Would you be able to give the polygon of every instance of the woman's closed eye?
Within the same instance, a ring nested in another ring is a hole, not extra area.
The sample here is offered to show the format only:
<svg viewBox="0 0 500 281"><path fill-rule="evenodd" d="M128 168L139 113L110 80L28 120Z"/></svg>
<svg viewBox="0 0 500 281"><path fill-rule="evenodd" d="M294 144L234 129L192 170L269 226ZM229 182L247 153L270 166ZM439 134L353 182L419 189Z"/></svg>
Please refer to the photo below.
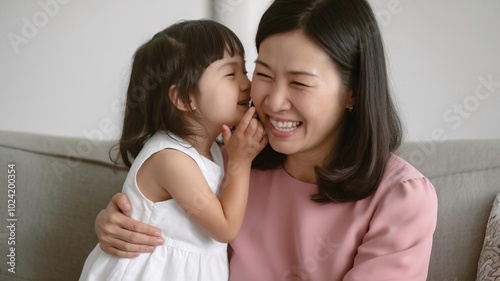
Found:
<svg viewBox="0 0 500 281"><path fill-rule="evenodd" d="M292 81L290 84L302 87L312 87L308 85L297 81Z"/></svg>
<svg viewBox="0 0 500 281"><path fill-rule="evenodd" d="M257 71L256 76L260 76L260 77L268 79L272 79L272 77L266 74L259 72L258 73Z"/></svg>

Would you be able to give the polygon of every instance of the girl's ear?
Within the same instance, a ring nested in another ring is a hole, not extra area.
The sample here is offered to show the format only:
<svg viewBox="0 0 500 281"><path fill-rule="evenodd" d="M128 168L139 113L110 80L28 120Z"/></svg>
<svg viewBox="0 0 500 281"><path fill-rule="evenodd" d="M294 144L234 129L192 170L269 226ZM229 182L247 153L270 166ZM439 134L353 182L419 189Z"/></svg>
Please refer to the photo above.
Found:
<svg viewBox="0 0 500 281"><path fill-rule="evenodd" d="M179 96L178 89L175 84L169 87L169 96L170 100L172 103L178 110L183 111L188 111L196 109L196 107L191 104L187 104L182 101Z"/></svg>

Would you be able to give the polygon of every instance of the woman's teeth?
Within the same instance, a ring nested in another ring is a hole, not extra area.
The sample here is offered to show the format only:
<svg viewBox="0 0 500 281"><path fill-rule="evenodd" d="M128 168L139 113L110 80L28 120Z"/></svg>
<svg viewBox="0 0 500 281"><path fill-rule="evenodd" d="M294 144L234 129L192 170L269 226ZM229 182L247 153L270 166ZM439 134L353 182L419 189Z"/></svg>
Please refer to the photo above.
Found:
<svg viewBox="0 0 500 281"><path fill-rule="evenodd" d="M301 122L293 121L284 121L286 122L281 121L277 121L270 119L270 121L273 127L277 130L281 132L289 132L295 130L299 126Z"/></svg>

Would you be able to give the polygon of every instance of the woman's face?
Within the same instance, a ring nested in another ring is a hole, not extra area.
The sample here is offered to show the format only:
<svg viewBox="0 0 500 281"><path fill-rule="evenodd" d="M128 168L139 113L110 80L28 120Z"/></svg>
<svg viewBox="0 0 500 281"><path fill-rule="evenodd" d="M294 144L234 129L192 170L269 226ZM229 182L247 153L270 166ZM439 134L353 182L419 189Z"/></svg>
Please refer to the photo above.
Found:
<svg viewBox="0 0 500 281"><path fill-rule="evenodd" d="M251 95L259 116L266 129L271 146L276 151L289 155L302 155L314 160L319 163L329 154L337 139L339 125L343 115L350 106L350 94L342 94L340 76L326 53L300 30L274 35L267 38L261 43L252 81Z"/></svg>

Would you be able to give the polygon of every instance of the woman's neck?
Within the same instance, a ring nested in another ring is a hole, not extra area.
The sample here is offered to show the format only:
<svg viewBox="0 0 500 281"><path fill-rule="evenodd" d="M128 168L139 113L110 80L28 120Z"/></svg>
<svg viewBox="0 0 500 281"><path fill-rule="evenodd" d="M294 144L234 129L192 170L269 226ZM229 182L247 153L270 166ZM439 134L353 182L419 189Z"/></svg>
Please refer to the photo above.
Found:
<svg viewBox="0 0 500 281"><path fill-rule="evenodd" d="M283 164L283 167L286 172L297 180L309 183L317 184L317 178L315 170L315 167L324 165L331 159L332 155L331 156L332 151L335 151L337 137L331 137L331 139L323 142L322 146L312 150L298 152L296 153L287 155L285 160Z"/></svg>
<svg viewBox="0 0 500 281"><path fill-rule="evenodd" d="M313 159L306 157L302 157L294 155L288 155L283 165L283 169L291 176L296 179L303 182L311 183L316 184L317 180L314 168L315 166L319 165L318 161L313 161L317 159Z"/></svg>

